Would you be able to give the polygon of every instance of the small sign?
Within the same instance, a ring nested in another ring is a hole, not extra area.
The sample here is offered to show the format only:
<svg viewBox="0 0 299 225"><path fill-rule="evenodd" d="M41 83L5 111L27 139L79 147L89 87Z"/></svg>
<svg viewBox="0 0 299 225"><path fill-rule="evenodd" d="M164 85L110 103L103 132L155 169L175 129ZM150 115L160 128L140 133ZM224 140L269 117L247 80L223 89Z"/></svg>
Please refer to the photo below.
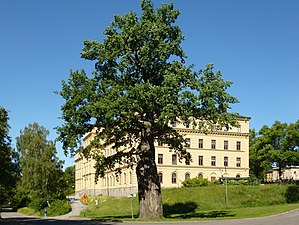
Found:
<svg viewBox="0 0 299 225"><path fill-rule="evenodd" d="M84 193L82 197L82 204L87 205L88 203L88 197L86 193Z"/></svg>
<svg viewBox="0 0 299 225"><path fill-rule="evenodd" d="M136 197L136 194L129 194L128 196L129 198Z"/></svg>

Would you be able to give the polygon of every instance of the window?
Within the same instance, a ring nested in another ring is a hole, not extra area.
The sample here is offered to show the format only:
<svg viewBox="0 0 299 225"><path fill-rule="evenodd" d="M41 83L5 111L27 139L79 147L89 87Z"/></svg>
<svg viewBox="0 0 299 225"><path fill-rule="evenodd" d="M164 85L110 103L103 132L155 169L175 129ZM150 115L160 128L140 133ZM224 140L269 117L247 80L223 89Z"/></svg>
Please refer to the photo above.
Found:
<svg viewBox="0 0 299 225"><path fill-rule="evenodd" d="M172 181L173 184L177 183L177 174L174 172L173 172L171 177Z"/></svg>
<svg viewBox="0 0 299 225"><path fill-rule="evenodd" d="M203 139L199 139L198 142L199 140L198 144L198 148L202 149L203 147Z"/></svg>
<svg viewBox="0 0 299 225"><path fill-rule="evenodd" d="M162 140L160 139L158 139L158 146L163 146Z"/></svg>
<svg viewBox="0 0 299 225"><path fill-rule="evenodd" d="M211 140L211 149L216 149L216 140Z"/></svg>
<svg viewBox="0 0 299 225"><path fill-rule="evenodd" d="M158 154L158 164L163 164L163 154Z"/></svg>
<svg viewBox="0 0 299 225"><path fill-rule="evenodd" d="M190 124L188 123L187 122L185 126L187 127L185 128L190 128Z"/></svg>
<svg viewBox="0 0 299 225"><path fill-rule="evenodd" d="M224 149L227 150L228 148L228 141L224 141Z"/></svg>
<svg viewBox="0 0 299 225"><path fill-rule="evenodd" d="M190 138L186 138L185 141L186 144L185 147L190 147L191 142Z"/></svg>
<svg viewBox="0 0 299 225"><path fill-rule="evenodd" d="M177 156L178 155L174 154L172 156L172 165L177 165Z"/></svg>
<svg viewBox="0 0 299 225"><path fill-rule="evenodd" d="M236 149L239 150L241 150L241 142L239 141L237 141L236 145Z"/></svg>
<svg viewBox="0 0 299 225"><path fill-rule="evenodd" d="M211 166L216 166L216 156L211 156Z"/></svg>
<svg viewBox="0 0 299 225"><path fill-rule="evenodd" d="M211 176L211 182L215 182L216 181L216 177L215 176Z"/></svg>
<svg viewBox="0 0 299 225"><path fill-rule="evenodd" d="M212 131L216 131L217 129L217 124L215 122L213 125Z"/></svg>
<svg viewBox="0 0 299 225"><path fill-rule="evenodd" d="M201 173L199 173L198 176L199 179L203 179L203 174Z"/></svg>
<svg viewBox="0 0 299 225"><path fill-rule="evenodd" d="M237 128L237 132L241 132L241 127L240 124Z"/></svg>
<svg viewBox="0 0 299 225"><path fill-rule="evenodd" d="M224 158L224 166L227 167L228 165L228 157L226 155Z"/></svg>
<svg viewBox="0 0 299 225"><path fill-rule="evenodd" d="M177 126L176 121L173 121L171 124L171 126L175 128Z"/></svg>
<svg viewBox="0 0 299 225"><path fill-rule="evenodd" d="M203 156L199 156L198 159L198 165L203 166Z"/></svg>
<svg viewBox="0 0 299 225"><path fill-rule="evenodd" d="M188 172L186 173L185 174L185 180L190 179L190 173Z"/></svg>
<svg viewBox="0 0 299 225"><path fill-rule="evenodd" d="M238 157L236 159L236 165L237 167L241 167L241 159L242 158Z"/></svg>
<svg viewBox="0 0 299 225"><path fill-rule="evenodd" d="M158 178L160 183L163 183L163 175L160 171L158 174Z"/></svg>
<svg viewBox="0 0 299 225"><path fill-rule="evenodd" d="M185 163L186 165L190 165L191 154L190 156L189 152L187 156L186 155Z"/></svg>

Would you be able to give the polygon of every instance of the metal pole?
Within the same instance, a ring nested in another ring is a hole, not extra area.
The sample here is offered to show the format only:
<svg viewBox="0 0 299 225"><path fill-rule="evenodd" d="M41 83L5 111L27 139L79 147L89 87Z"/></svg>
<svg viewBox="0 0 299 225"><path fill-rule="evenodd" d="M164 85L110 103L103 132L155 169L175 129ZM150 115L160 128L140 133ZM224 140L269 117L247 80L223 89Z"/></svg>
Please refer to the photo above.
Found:
<svg viewBox="0 0 299 225"><path fill-rule="evenodd" d="M225 185L225 196L226 204L226 208L228 208L228 194L227 183L227 179L226 166L225 168L225 175L226 179L224 180L226 180Z"/></svg>
<svg viewBox="0 0 299 225"><path fill-rule="evenodd" d="M132 205L133 199L133 195L131 198L131 211L132 219L134 219L133 210L133 203Z"/></svg>

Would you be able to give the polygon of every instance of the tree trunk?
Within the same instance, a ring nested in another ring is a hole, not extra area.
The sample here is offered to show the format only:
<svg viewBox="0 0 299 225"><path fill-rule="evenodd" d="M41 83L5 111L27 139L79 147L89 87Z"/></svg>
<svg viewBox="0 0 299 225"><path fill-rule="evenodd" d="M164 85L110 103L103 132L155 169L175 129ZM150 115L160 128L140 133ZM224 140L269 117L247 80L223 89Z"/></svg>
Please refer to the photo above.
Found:
<svg viewBox="0 0 299 225"><path fill-rule="evenodd" d="M146 128L141 136L141 142L139 147L140 153L139 155L140 157L137 163L136 171L137 177L138 186L139 208L139 218L148 219L159 219L163 217L162 199L160 183L158 177L157 169L155 161L155 151L154 142L153 138L149 135L150 131L150 125L146 124Z"/></svg>

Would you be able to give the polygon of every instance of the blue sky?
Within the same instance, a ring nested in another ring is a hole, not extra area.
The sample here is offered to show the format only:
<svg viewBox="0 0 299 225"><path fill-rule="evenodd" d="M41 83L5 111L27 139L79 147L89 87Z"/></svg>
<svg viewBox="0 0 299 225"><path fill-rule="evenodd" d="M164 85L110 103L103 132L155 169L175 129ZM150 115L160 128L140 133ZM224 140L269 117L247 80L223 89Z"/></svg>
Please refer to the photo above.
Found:
<svg viewBox="0 0 299 225"><path fill-rule="evenodd" d="M218 0L205 1L195 0L173 0L175 7L183 12L176 23L181 26L186 39L183 43L183 47L188 57L187 63L196 65L196 69L202 68L208 63L214 63L217 70L221 70L224 78L234 82L229 92L237 97L240 103L233 106L233 111L251 117L251 128L258 130L264 125L272 125L275 120L290 123L299 119L298 69L299 61L299 1L293 0L256 0L246 1L232 0L228 1ZM60 107L63 103L61 97L53 92L61 89L61 80L67 80L70 68L74 70L83 68L89 71L93 68L93 64L80 58L80 53L85 39L103 40L102 32L111 22L114 14L123 14L131 10L140 13L140 2L136 0L111 0L107 1L91 0L51 0L46 1L30 0L1 0L0 5L0 105L10 111L10 136L14 139L20 134L20 130L30 123L37 122L47 128L50 132L50 139L54 140L57 136L54 128L63 122L58 118L61 114ZM73 164L74 159L64 156L61 150L61 145L57 144L60 158L66 160L66 166ZM167 4L168 0L154 0L155 6L160 6L162 2Z"/></svg>

